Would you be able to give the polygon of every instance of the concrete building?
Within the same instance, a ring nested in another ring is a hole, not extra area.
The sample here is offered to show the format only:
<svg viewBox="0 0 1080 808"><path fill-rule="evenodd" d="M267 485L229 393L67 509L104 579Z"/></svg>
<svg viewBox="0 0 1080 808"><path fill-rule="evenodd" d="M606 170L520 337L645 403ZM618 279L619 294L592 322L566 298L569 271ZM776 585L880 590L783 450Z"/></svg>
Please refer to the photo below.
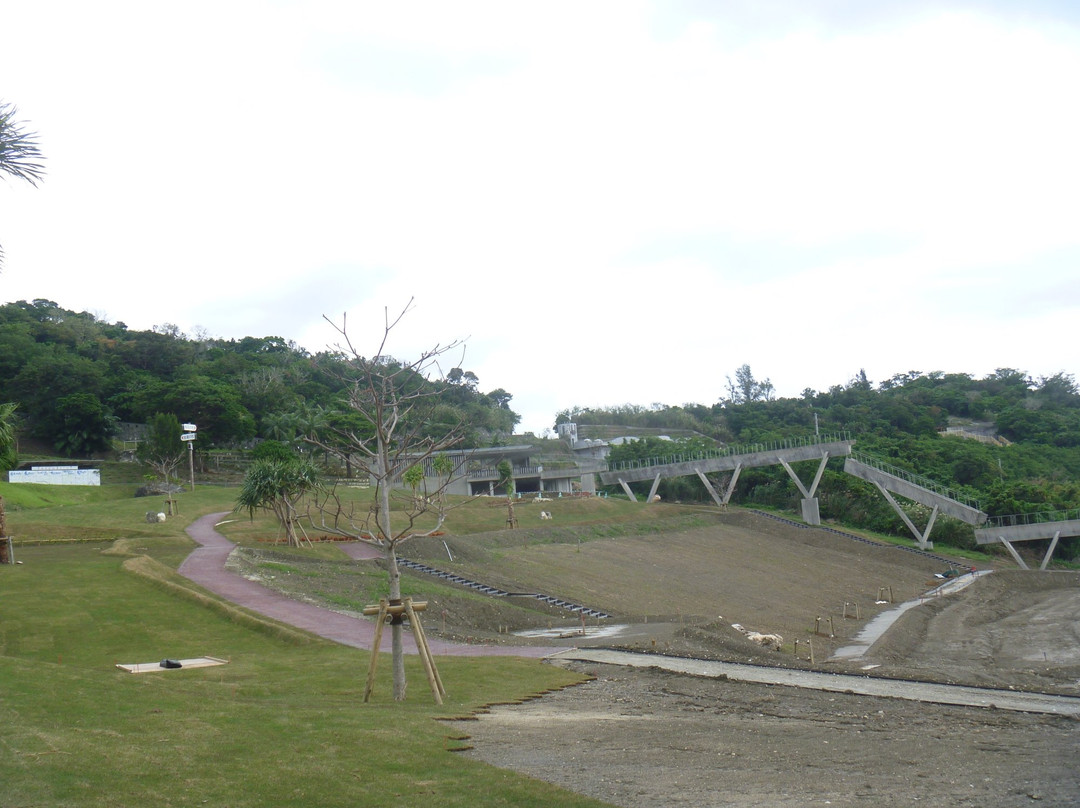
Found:
<svg viewBox="0 0 1080 808"><path fill-rule="evenodd" d="M498 485L500 478L498 467L504 460L511 464L516 492L521 495L535 494L553 497L583 493L590 494L596 491L595 474L606 469L606 460L587 456L542 462L535 446L523 444L519 445L443 452L452 460L455 469L446 492L453 495L477 496L488 495L505 495L503 488ZM424 464L428 490L437 487L440 483L429 458ZM395 480L395 487L405 486L400 480Z"/></svg>

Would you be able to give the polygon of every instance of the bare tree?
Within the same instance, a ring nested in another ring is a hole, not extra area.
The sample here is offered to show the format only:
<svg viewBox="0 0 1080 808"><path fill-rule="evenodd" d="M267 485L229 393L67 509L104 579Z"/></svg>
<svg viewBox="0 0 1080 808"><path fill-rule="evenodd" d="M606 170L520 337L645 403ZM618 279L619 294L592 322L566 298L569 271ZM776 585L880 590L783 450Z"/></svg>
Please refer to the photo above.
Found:
<svg viewBox="0 0 1080 808"><path fill-rule="evenodd" d="M136 453L138 458L162 476L167 494L171 496L169 487L170 479L185 456L185 444L181 439L182 429L178 418L170 413L157 413L148 420L148 430L146 439L138 444Z"/></svg>
<svg viewBox="0 0 1080 808"><path fill-rule="evenodd" d="M392 333L412 307L412 301L394 318L386 311L382 340L374 357L364 357L351 341L344 316L340 326L326 318L340 335L339 356L345 360L336 372L345 374L347 405L355 417L348 420L329 420L322 430L306 439L329 454L349 458L356 469L375 484L375 497L370 510L359 510L342 499L334 487L323 493L310 515L322 530L379 546L383 551L389 579L389 597L392 604L401 602L400 572L397 561L398 547L410 538L430 535L441 529L446 516L442 494L455 475L437 476L438 486L434 498L395 494L394 485L411 467L430 465L435 455L460 443L465 431L464 421L446 422L444 407L437 418L430 417L436 412L443 380L439 361L449 353L464 351L464 342L456 341L428 349L412 362L396 361L385 352ZM402 626L396 619L392 624L393 699L400 701L406 697ZM442 460L435 469L444 468Z"/></svg>

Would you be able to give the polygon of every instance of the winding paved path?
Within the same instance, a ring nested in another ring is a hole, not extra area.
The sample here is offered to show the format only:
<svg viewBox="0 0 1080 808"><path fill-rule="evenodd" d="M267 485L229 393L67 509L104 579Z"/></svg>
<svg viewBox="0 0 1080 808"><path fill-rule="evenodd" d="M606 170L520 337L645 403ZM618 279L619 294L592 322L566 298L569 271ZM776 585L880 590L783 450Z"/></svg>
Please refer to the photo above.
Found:
<svg viewBox="0 0 1080 808"><path fill-rule="evenodd" d="M225 563L235 544L214 529L229 512L205 515L187 527L186 532L200 546L187 557L179 568L180 574L228 600L273 619L348 646L370 649L373 641L375 621L350 616L288 598L255 582L226 570ZM539 658L568 649L551 647L472 645L440 641L429 637L429 644L434 654L448 656L515 656ZM405 632L405 648L407 653L417 653L412 633ZM354 550L349 555L361 558L371 556ZM384 649L389 649L389 637L384 640Z"/></svg>

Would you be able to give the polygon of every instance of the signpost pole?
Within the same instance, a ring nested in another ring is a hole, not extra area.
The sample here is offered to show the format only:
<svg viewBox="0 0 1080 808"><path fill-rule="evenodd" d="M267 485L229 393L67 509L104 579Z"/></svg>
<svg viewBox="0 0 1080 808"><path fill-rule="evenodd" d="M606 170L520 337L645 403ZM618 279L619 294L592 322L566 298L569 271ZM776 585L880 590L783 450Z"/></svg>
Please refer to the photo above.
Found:
<svg viewBox="0 0 1080 808"><path fill-rule="evenodd" d="M196 436L197 426L192 423L186 423L182 425L185 432L180 439L188 443L189 451L189 462L190 482L192 493L195 489L193 453L194 443Z"/></svg>

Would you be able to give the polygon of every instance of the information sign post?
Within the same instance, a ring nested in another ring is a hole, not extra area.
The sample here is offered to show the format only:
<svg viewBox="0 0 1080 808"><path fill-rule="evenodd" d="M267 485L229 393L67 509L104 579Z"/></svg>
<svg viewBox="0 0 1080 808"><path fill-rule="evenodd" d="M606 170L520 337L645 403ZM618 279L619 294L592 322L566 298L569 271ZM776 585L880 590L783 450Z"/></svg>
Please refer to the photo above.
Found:
<svg viewBox="0 0 1080 808"><path fill-rule="evenodd" d="M194 475L193 450L196 435L197 425L190 423L185 423L182 426L185 431L181 436L181 440L187 442L189 449L189 462L190 482L192 493L195 488Z"/></svg>

